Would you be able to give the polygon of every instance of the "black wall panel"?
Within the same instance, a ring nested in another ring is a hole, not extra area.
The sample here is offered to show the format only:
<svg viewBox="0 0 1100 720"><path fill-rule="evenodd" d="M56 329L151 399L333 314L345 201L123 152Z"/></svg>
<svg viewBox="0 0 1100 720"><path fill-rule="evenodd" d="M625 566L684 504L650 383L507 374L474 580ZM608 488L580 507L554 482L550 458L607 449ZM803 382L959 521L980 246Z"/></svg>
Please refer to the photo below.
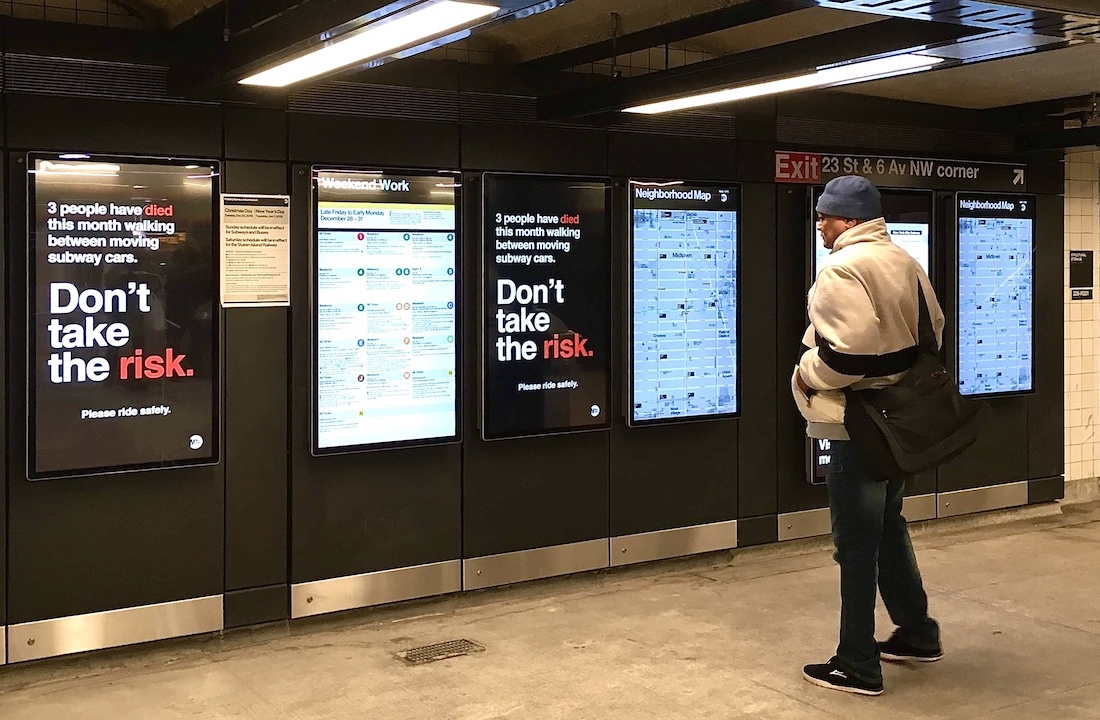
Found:
<svg viewBox="0 0 1100 720"><path fill-rule="evenodd" d="M86 99L33 95L7 95L8 147L32 150L61 150L146 155L174 155L199 158L219 158L222 151L221 108L215 105Z"/></svg>
<svg viewBox="0 0 1100 720"><path fill-rule="evenodd" d="M291 448L291 582L296 583L457 559L461 556L461 445L449 445L319 457L310 456L312 371L310 278L311 268L310 226L311 206L310 169L299 165L292 172L292 293Z"/></svg>
<svg viewBox="0 0 1100 720"><path fill-rule="evenodd" d="M8 179L9 351L7 373L9 393L9 474L8 623L17 623L220 594L224 584L223 465L35 482L25 480L26 241L26 149L75 148L90 152L138 153L218 158L221 150L221 119L218 107L111 102L65 98L16 96L8 98L10 145L18 149L9 154Z"/></svg>
<svg viewBox="0 0 1100 720"><path fill-rule="evenodd" d="M459 165L459 126L453 123L363 118L355 116L329 116L305 113L292 113L288 115L289 149L290 161L303 163L364 164L369 166L420 167L435 169L457 169Z"/></svg>
<svg viewBox="0 0 1100 720"><path fill-rule="evenodd" d="M634 428L627 427L623 416L630 402L625 396L629 361L626 346L630 319L625 306L627 275L631 270L626 264L631 222L625 202L626 189L621 179L615 183L613 232L616 262L613 301L615 324L612 342L623 351L616 354L619 381L613 384L614 423L610 436L610 535L618 536L732 520L737 516L737 451L738 421L731 419Z"/></svg>
<svg viewBox="0 0 1100 720"><path fill-rule="evenodd" d="M1015 396L989 399L993 412L993 419L977 442L963 454L939 468L937 486L939 493L1028 480L1028 412L1029 398L1025 396Z"/></svg>
<svg viewBox="0 0 1100 720"><path fill-rule="evenodd" d="M224 109L224 141L226 158L237 159L283 161L287 160L287 114L281 110L229 106Z"/></svg>
<svg viewBox="0 0 1100 720"><path fill-rule="evenodd" d="M628 428L619 420L611 432L611 536L618 536L732 520L737 517L738 461L738 420L718 420L714 421L634 428Z"/></svg>
<svg viewBox="0 0 1100 720"><path fill-rule="evenodd" d="M0 400L6 395L7 417L0 417L7 485L0 497L0 601L0 625L223 593L228 626L286 617L286 584L741 518L746 544L775 541L775 514L827 507L826 490L806 483L806 431L787 387L805 325L808 188L770 184L779 115L819 119L806 125L823 139L851 116L851 101L826 93L756 101L739 108L736 139L649 135L618 130L489 122L443 122L182 103L118 101L8 94L8 157L4 248L6 333L0 340ZM30 483L24 478L26 169L20 161L29 149L224 158L225 190L278 195L292 188L292 308L231 309L224 312L224 466ZM315 458L310 453L312 370L311 321L310 164L465 169L461 312L463 444ZM478 433L480 174L484 170L616 177L615 212L613 430L484 443ZM741 419L628 430L623 420L624 178L644 176L741 182ZM1045 157L1033 163L1028 185L1040 195L1036 263L1036 394L994 400L995 425L976 447L937 473L940 492L1062 474L1062 227L1061 164ZM970 121L974 113L857 98L862 122L879 127ZM979 132L983 156L998 153L1003 137ZM925 477L909 493L933 491L933 479ZM924 135L910 130L902 140L915 143ZM923 155L943 155L931 145ZM949 305L952 286L940 296Z"/></svg>
<svg viewBox="0 0 1100 720"><path fill-rule="evenodd" d="M742 416L739 423L738 448L739 516L746 517L777 513L777 448L776 431L778 419L775 397L784 377L783 365L777 359L777 327L778 297L776 231L776 194L774 186L769 184L747 183L742 188L741 260L740 273L740 332Z"/></svg>
<svg viewBox="0 0 1100 720"><path fill-rule="evenodd" d="M7 547L8 539L7 516L7 497L9 493L8 428L7 376L9 363L8 356L8 333L13 324L7 313L6 289L11 286L7 274L8 236L5 232L0 239L0 276L3 280L4 290L0 290L0 317L4 322L4 328L0 333L0 474L0 546L0 626L7 625ZM0 198L4 198L0 205L0 227L6 227L7 189L6 174L3 170L6 157L0 156Z"/></svg>
<svg viewBox="0 0 1100 720"><path fill-rule="evenodd" d="M668 137L625 133L610 133L610 170L617 178L613 200L614 276L614 345L622 350L616 354L619 381L613 385L615 421L610 438L611 467L610 486L610 534L618 536L732 520L737 517L738 421L733 419L628 429L623 418L628 402L624 397L629 369L626 341L630 320L625 305L629 268L627 264L632 220L627 213L625 178L644 177L659 179L714 179L734 181L733 142L709 139Z"/></svg>
<svg viewBox="0 0 1100 720"><path fill-rule="evenodd" d="M686 138L623 132L609 132L609 160L610 174L621 178L640 177L701 180L713 180L733 182L738 179L734 141L713 138Z"/></svg>
<svg viewBox="0 0 1100 720"><path fill-rule="evenodd" d="M1062 475L1064 471L1064 352L1064 292L1063 288L1064 230L1064 199L1058 195L1038 195L1037 200L1037 216L1042 219L1037 225L1035 260L1035 333L1034 348L1036 368L1037 393L1028 397L1028 479Z"/></svg>
<svg viewBox="0 0 1100 720"><path fill-rule="evenodd" d="M994 417L977 443L961 455L937 470L937 491L944 492L982 487L1062 474L1064 385L1062 354L1063 344L1063 293L1064 211L1062 197L1055 195L1038 195L1035 257L1034 394L988 398ZM954 334L958 324L957 291L957 233L953 194L940 194L937 207L941 235L945 252L944 292L941 298L947 321L945 341L949 368L953 367L956 350ZM1036 178L1042 188L1056 185L1049 163L1040 163Z"/></svg>
<svg viewBox="0 0 1100 720"><path fill-rule="evenodd" d="M601 431L488 442L480 440L478 421L479 294L481 252L479 175L467 173L464 180L465 220L463 276L467 281L463 316L466 329L463 334L466 371L463 375L464 408L462 470L463 557L467 558L572 543L608 537L609 497L609 432ZM613 388L620 381L613 371Z"/></svg>
<svg viewBox="0 0 1100 720"><path fill-rule="evenodd" d="M607 133L596 130L488 123L463 124L461 140L463 169L491 170L556 174L585 175L606 175L608 167L608 144Z"/></svg>
<svg viewBox="0 0 1100 720"><path fill-rule="evenodd" d="M288 169L285 163L260 161L228 160L223 167L226 192L248 193L274 195L288 194Z"/></svg>
<svg viewBox="0 0 1100 720"><path fill-rule="evenodd" d="M799 350L807 322L806 312L809 193L808 186L777 185L776 189L777 209L777 241L776 295L777 313L776 362L777 372L775 400L777 419L777 452L778 513L784 513L828 507L827 491L823 486L812 486L807 481L807 450L806 425L791 396L790 377L799 359Z"/></svg>
<svg viewBox="0 0 1100 720"><path fill-rule="evenodd" d="M224 369L225 377L225 462L226 480L225 503L225 586L227 591L287 583L288 511L288 396L288 307L229 308L224 311L225 335ZM287 174L285 163L229 161L223 167L226 192L237 193L286 194ZM230 126L243 120L226 118L227 140Z"/></svg>

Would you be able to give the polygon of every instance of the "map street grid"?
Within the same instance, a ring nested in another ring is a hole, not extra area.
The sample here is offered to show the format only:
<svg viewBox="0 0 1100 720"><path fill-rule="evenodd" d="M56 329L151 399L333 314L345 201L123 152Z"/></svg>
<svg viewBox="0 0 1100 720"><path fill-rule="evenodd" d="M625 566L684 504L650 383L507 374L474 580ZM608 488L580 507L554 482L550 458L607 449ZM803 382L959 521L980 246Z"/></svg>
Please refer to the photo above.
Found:
<svg viewBox="0 0 1100 720"><path fill-rule="evenodd" d="M959 217L959 387L964 395L988 394L1026 391L1032 389L1032 308L1033 304L1032 257L1033 220L1026 218Z"/></svg>
<svg viewBox="0 0 1100 720"><path fill-rule="evenodd" d="M633 302L633 398L632 417L635 422L731 414L737 411L736 267L737 225L735 211L634 209Z"/></svg>

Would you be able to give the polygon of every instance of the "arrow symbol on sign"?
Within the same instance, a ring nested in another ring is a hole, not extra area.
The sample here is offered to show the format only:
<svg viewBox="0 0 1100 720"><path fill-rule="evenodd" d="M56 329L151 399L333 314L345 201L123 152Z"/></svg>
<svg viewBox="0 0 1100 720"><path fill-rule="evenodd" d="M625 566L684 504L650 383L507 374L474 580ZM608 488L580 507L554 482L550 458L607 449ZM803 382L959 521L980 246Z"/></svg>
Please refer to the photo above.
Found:
<svg viewBox="0 0 1100 720"><path fill-rule="evenodd" d="M1014 169L1013 185L1024 185L1025 179L1025 173L1024 169Z"/></svg>

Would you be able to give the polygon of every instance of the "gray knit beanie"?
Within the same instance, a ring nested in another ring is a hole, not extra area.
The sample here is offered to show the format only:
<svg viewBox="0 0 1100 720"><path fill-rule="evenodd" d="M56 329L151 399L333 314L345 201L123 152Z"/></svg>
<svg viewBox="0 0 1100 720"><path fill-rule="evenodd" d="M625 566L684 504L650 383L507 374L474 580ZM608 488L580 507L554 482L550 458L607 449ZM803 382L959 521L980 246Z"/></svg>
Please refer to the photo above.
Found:
<svg viewBox="0 0 1100 720"><path fill-rule="evenodd" d="M881 197L877 188L863 176L849 175L836 178L828 182L817 203L816 210L820 214L847 219L866 220L882 217Z"/></svg>

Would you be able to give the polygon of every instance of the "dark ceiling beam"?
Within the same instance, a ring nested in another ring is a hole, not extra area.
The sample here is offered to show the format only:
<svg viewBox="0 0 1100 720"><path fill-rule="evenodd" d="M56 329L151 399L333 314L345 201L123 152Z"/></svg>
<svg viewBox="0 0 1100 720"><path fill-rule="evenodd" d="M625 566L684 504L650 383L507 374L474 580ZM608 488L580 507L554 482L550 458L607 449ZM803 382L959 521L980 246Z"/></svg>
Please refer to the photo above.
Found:
<svg viewBox="0 0 1100 720"><path fill-rule="evenodd" d="M706 91L810 71L816 67L915 47L945 43L983 32L979 29L963 26L897 18L891 18L871 24L792 41L747 52L626 79L611 79L602 85L589 89L540 97L538 103L538 120L560 120L620 110L626 107L695 94Z"/></svg>
<svg viewBox="0 0 1100 720"><path fill-rule="evenodd" d="M783 15L816 6L816 0L752 0L754 1L697 15L602 41L529 60L521 64L537 69L558 70L671 43Z"/></svg>
<svg viewBox="0 0 1100 720"><path fill-rule="evenodd" d="M1032 133L1016 136L1016 146L1020 151L1029 153L1095 146L1100 145L1100 125L1050 132Z"/></svg>
<svg viewBox="0 0 1100 720"><path fill-rule="evenodd" d="M352 20L391 4L390 0L225 0L173 29L172 44L175 54L170 80L172 91L191 96L202 96L240 75L278 55L291 55L319 43L321 35L349 24Z"/></svg>

